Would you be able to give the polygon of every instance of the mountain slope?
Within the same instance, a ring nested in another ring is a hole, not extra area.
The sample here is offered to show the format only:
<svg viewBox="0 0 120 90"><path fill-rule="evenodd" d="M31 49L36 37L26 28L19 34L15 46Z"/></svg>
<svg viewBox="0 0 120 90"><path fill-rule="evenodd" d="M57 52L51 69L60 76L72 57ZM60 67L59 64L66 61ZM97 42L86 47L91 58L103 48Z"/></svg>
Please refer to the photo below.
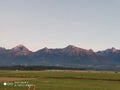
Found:
<svg viewBox="0 0 120 90"><path fill-rule="evenodd" d="M31 51L24 46L23 45L19 45L11 49L16 55L27 55L31 53Z"/></svg>
<svg viewBox="0 0 120 90"><path fill-rule="evenodd" d="M6 49L1 47L0 50L0 66L5 66L5 65L9 66L14 65L37 65L50 66L54 66L71 67L75 67L79 68L83 67L92 68L115 68L120 66L120 50L113 48L102 51L95 52L92 50L91 49L89 50L81 48L71 45L68 46L64 48L53 49L49 49L46 47L35 52L32 52L24 46L23 45L19 45L11 49Z"/></svg>
<svg viewBox="0 0 120 90"><path fill-rule="evenodd" d="M103 51L98 51L97 54L101 56L106 57L108 59L112 62L116 64L116 65L120 65L120 50L117 49L113 47L111 49L107 49Z"/></svg>

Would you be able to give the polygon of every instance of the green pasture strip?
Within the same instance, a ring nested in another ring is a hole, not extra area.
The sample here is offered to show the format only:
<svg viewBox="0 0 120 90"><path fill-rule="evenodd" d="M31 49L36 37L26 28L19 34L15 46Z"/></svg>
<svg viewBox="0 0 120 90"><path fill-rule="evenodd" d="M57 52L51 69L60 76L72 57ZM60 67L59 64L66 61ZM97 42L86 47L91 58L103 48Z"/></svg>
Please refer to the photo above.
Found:
<svg viewBox="0 0 120 90"><path fill-rule="evenodd" d="M35 84L36 86L36 90L120 90L120 73L110 72L97 72L95 71L91 72L87 71L83 72L67 71L22 71L4 70L0 70L0 77L4 77L5 79L5 76L14 78L15 77L26 77L30 78L33 77L37 79L30 80L26 80L31 84ZM27 87L16 87L10 86L12 87L5 87L3 84L3 82L0 82L0 90L27 90ZM23 79L22 81L24 81Z"/></svg>
<svg viewBox="0 0 120 90"><path fill-rule="evenodd" d="M105 89L112 90L118 90L120 89L120 85L119 85L120 83L115 81L108 81L94 80L75 80L71 79L73 80L69 79L66 80L62 79L63 80L59 79L40 79L36 82L40 83L38 85L38 90L41 89L50 90L48 89L53 90L85 90L83 89L88 90L107 90Z"/></svg>
<svg viewBox="0 0 120 90"><path fill-rule="evenodd" d="M94 80L87 80L67 79L68 80L64 79L66 80L62 79L52 79L46 78L48 79L42 78L41 79L31 80L29 82L36 85L36 90L120 90L120 82L116 81L110 81ZM27 87L6 87L1 84L3 83L0 83L0 90L27 90Z"/></svg>
<svg viewBox="0 0 120 90"><path fill-rule="evenodd" d="M5 76L10 77L27 77L31 78L29 77L38 78L61 78L59 79L65 78L69 78L67 79L71 78L76 79L74 78L79 79L93 79L97 80L95 79L100 80L115 80L120 81L120 73L106 72L94 72L96 71L92 72L81 72L67 71L68 72L64 71L59 71L61 72L57 71L8 71L10 70L6 71L4 70L2 71L1 69L0 73L0 77L4 76L5 78Z"/></svg>

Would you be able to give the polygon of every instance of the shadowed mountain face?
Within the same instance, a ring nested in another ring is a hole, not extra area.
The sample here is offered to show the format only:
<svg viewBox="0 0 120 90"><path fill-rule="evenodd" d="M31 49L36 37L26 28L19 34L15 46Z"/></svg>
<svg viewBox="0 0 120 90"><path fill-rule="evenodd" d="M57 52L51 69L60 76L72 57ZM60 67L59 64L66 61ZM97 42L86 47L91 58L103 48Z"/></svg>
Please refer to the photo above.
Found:
<svg viewBox="0 0 120 90"><path fill-rule="evenodd" d="M119 67L120 63L120 50L117 49L113 47L111 49L107 49L103 51L98 51L97 54L101 56L105 57L112 62L117 64Z"/></svg>
<svg viewBox="0 0 120 90"><path fill-rule="evenodd" d="M117 48L112 47L111 49L107 49L103 51L99 51L96 53L103 55L116 54L120 53L120 50L115 49Z"/></svg>
<svg viewBox="0 0 120 90"><path fill-rule="evenodd" d="M71 45L68 46L64 48L55 49L51 49L45 48L39 50L35 52L32 52L24 46L23 45L19 45L11 49L7 49L0 47L0 66L5 66L5 65L9 66L14 65L35 65L52 66L56 66L71 67L75 67L79 68L83 67L92 68L103 68L101 69L108 68L119 67L120 63L120 50L114 49L116 48L107 49L103 51L94 52L94 51L90 49L91 50L84 49Z"/></svg>

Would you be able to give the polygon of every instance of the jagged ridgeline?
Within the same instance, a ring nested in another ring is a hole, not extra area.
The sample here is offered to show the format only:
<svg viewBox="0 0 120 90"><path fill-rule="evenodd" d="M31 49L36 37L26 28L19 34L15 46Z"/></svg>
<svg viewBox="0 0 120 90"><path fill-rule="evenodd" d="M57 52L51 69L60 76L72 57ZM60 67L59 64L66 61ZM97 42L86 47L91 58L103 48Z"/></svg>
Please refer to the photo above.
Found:
<svg viewBox="0 0 120 90"><path fill-rule="evenodd" d="M91 49L89 50L81 48L71 45L68 46L64 48L51 49L47 48L46 47L35 52L33 52L28 49L24 46L23 45L19 45L11 49L7 49L2 47L0 49L0 66L14 66L18 65L31 66L53 66L62 67L79 68L97 69L105 69L120 70L120 50L113 48L102 51L95 52Z"/></svg>

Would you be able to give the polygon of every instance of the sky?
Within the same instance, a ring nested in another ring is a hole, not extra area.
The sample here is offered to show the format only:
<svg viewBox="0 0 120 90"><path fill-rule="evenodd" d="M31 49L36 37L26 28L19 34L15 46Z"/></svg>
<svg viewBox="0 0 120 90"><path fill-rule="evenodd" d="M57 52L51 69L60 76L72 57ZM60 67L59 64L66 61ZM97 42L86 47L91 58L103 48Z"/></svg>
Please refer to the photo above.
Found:
<svg viewBox="0 0 120 90"><path fill-rule="evenodd" d="M74 45L82 48L89 49L93 49L94 51L107 49L108 48L114 47L120 49L120 0L0 0L0 46L3 47L8 48L12 48L16 46L17 45L22 44L29 48L30 50L35 51L42 48L46 47L51 48L61 48L65 47L69 45Z"/></svg>

